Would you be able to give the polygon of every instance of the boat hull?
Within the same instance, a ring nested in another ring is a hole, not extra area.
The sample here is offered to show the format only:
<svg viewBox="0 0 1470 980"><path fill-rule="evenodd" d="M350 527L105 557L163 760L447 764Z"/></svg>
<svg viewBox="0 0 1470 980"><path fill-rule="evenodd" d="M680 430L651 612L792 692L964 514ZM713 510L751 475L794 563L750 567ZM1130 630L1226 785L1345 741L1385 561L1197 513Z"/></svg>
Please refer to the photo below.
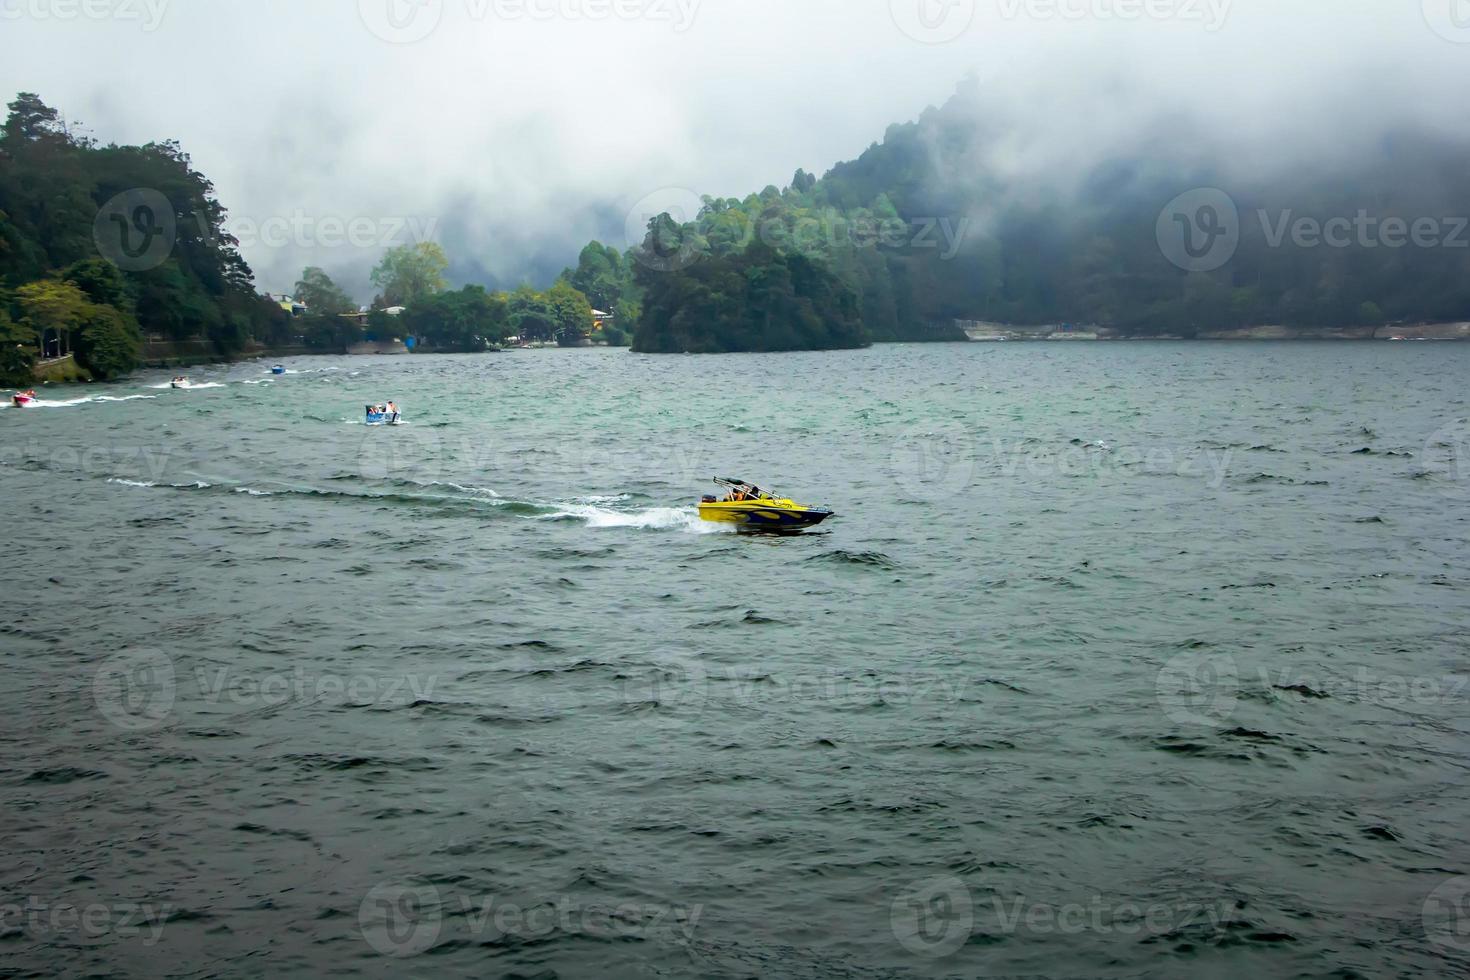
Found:
<svg viewBox="0 0 1470 980"><path fill-rule="evenodd" d="M831 511L796 504L790 501L708 502L700 505L699 512L702 519L709 522L735 525L743 529L769 531L796 531L818 526L833 515Z"/></svg>

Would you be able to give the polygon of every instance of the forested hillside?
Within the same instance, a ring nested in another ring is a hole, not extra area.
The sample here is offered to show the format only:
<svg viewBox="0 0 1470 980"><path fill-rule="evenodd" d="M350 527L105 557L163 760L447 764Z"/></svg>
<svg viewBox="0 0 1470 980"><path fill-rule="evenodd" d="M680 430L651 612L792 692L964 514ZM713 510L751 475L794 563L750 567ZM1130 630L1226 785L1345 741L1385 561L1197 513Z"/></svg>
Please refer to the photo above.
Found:
<svg viewBox="0 0 1470 980"><path fill-rule="evenodd" d="M212 186L175 142L135 146L101 145L74 132L34 94L23 93L12 103L0 139L0 381L25 384L36 356L68 350L94 377L111 378L135 367L143 337L141 324L172 339L206 337L222 357L240 352L251 339L268 340L288 327L281 310L256 295L250 271L222 226L224 213Z"/></svg>
<svg viewBox="0 0 1470 980"><path fill-rule="evenodd" d="M821 180L799 170L786 188L770 186L743 199L706 197L698 218L672 230L665 224L623 263L629 270L604 300L639 308L641 285L662 278L698 278L700 261L737 255L757 242L810 259L839 277L856 297L863 331L873 340L946 338L955 320L1097 324L1135 335L1183 334L1261 325L1322 326L1470 320L1470 151L1462 141L1411 129L1326 150L1316 159L1304 147L1282 146L1278 155L1220 133L1173 132L1173 140L1141 141L1123 151L1081 146L1056 170L1014 166L1014 120L991 119L983 93L972 80L941 108L930 108L915 122L895 126L858 159L836 165ZM645 303L640 323L663 332L668 312L651 324ZM640 253L650 274L633 277ZM586 275L588 252L571 276Z"/></svg>

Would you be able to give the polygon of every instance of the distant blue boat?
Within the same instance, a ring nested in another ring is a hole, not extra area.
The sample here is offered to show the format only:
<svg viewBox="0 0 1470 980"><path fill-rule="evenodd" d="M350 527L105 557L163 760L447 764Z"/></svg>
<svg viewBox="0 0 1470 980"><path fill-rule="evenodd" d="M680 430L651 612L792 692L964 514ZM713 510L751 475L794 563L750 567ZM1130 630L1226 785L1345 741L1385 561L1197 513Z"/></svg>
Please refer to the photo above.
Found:
<svg viewBox="0 0 1470 980"><path fill-rule="evenodd" d="M286 370L284 366L278 365L271 368L271 373L274 375L282 375L286 374Z"/></svg>

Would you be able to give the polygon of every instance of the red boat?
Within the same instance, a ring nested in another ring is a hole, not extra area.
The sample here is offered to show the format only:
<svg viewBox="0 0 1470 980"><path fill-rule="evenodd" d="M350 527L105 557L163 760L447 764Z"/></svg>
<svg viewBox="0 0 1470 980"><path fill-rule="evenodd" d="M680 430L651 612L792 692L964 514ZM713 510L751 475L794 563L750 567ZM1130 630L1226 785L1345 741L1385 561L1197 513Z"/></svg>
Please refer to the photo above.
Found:
<svg viewBox="0 0 1470 980"><path fill-rule="evenodd" d="M13 402L16 407L30 407L38 404L34 390L23 392L18 392L13 395Z"/></svg>

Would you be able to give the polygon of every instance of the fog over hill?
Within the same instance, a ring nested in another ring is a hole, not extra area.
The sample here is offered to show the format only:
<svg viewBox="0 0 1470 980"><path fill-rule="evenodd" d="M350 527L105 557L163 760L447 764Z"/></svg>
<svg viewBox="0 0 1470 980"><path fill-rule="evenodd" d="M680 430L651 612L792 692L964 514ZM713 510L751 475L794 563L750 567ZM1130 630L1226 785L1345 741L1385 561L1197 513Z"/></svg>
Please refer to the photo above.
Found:
<svg viewBox="0 0 1470 980"><path fill-rule="evenodd" d="M1081 201L1110 191L1098 167L1119 159L1160 172L1190 169L1251 184L1358 172L1394 159L1395 148L1457 137L1466 129L1456 95L1470 78L1470 31L1458 28L1448 0L1389 5L1375 0L1299 0L1286 9L1274 0L994 0L625 0L617 4L585 0L369 0L316 4L271 0L242 5L220 0L121 0L81 10L52 0L7 5L0 24L0 89L36 91L106 143L177 138L215 185L262 290L287 290L307 263L325 267L362 301L372 296L366 275L386 243L433 236L450 255L452 281L546 285L591 238L627 246L627 217L648 194L669 188L736 197L856 158L891 126L947 101L962 78L973 77L977 99L963 146L936 147L935 195L988 180L1016 199Z"/></svg>

